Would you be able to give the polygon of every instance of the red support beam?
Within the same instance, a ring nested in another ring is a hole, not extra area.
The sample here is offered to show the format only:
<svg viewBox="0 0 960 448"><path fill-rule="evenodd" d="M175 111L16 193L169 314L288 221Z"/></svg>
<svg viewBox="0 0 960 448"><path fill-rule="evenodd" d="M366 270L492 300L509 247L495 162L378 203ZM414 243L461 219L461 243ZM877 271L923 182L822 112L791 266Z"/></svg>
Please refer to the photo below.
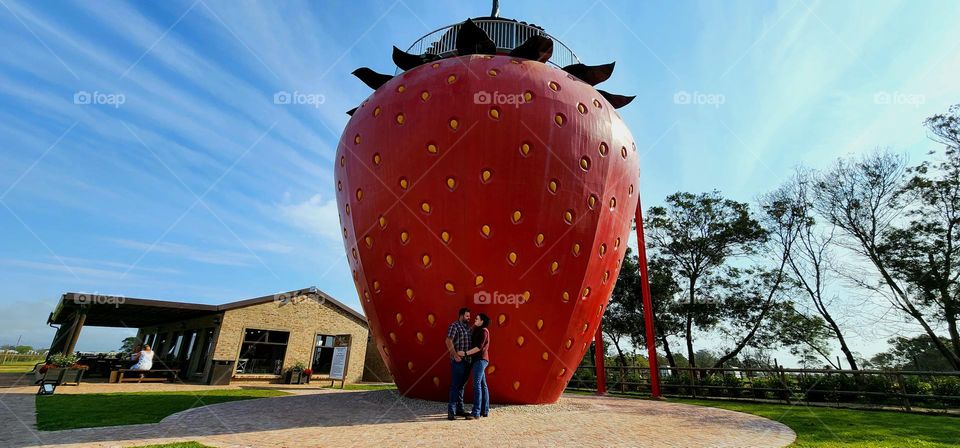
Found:
<svg viewBox="0 0 960 448"><path fill-rule="evenodd" d="M606 395L605 355L605 351L603 343L602 324L602 320L598 325L594 340L595 344L595 362L597 385L597 395Z"/></svg>
<svg viewBox="0 0 960 448"><path fill-rule="evenodd" d="M643 227L642 210L642 205L638 197L636 212L636 228L638 240L638 257L645 324L645 336L648 352L651 392L653 398L658 399L662 398L659 381L659 371L657 358L653 307L647 268L647 259Z"/></svg>

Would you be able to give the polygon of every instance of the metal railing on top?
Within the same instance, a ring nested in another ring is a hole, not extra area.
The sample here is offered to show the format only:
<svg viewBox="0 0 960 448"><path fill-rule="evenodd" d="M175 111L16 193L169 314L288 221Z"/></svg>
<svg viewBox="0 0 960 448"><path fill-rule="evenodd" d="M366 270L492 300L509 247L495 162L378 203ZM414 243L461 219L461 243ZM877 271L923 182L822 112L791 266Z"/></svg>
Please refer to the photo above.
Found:
<svg viewBox="0 0 960 448"><path fill-rule="evenodd" d="M491 19L477 19L473 21L486 32L496 45L498 51L507 52L521 45L529 38L535 35L540 35L550 38L554 42L553 54L547 63L560 67L580 63L579 58L563 43L539 28L531 25L511 20L493 18ZM438 29L427 34L416 41L407 49L407 53L418 54L430 53L445 57L454 55L456 48L456 38L461 24L455 24ZM401 72L398 68L396 73Z"/></svg>

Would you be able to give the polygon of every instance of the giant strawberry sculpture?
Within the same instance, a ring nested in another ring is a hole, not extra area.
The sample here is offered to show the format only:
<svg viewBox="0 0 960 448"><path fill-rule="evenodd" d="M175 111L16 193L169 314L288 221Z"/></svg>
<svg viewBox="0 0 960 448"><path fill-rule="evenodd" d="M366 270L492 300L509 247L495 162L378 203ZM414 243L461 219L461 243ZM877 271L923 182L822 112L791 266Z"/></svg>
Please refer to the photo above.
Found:
<svg viewBox="0 0 960 448"><path fill-rule="evenodd" d="M561 69L546 64L552 53L552 39L536 35L511 51L499 51L484 31L469 20L458 28L455 54L445 58L433 54L413 55L394 49L393 59L404 72L393 78L364 68L353 73L376 91L352 112L336 154L335 183L346 251L358 293L377 346L404 395L445 401L451 371L444 342L448 325L457 318L457 309L465 306L492 317L488 380L492 401L504 403L553 403L559 396L589 347L617 278L635 209L639 167L632 135L615 110L633 98L609 94L592 87L610 76L614 64L599 66L572 65Z"/></svg>

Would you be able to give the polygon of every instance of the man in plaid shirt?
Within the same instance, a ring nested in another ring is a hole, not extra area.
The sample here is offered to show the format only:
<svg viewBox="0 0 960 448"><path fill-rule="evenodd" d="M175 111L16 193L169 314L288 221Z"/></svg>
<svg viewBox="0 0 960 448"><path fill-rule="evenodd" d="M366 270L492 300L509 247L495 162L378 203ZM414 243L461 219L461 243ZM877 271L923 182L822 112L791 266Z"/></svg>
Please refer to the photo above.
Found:
<svg viewBox="0 0 960 448"><path fill-rule="evenodd" d="M451 360L451 382L448 399L448 420L454 420L457 415L470 419L470 415L464 411L464 387L468 378L471 367L469 361L459 356L457 352L465 352L470 349L471 335L469 324L471 315L469 308L460 308L458 319L449 326L446 341L446 346Z"/></svg>

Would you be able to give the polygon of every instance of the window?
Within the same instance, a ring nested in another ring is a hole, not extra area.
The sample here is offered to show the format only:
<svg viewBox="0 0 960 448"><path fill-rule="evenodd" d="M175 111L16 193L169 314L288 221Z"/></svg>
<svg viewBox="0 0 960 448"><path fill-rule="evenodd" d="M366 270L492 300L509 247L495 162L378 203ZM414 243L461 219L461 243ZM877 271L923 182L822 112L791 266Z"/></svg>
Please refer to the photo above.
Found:
<svg viewBox="0 0 960 448"><path fill-rule="evenodd" d="M166 354L165 359L172 361L176 359L180 352L183 340L183 333L178 332L173 335L172 343L168 347Z"/></svg>
<svg viewBox="0 0 960 448"><path fill-rule="evenodd" d="M189 360L193 354L195 342L197 335L197 330L191 330L186 332L183 340L182 347L180 351L181 356L180 357L181 360Z"/></svg>
<svg viewBox="0 0 960 448"><path fill-rule="evenodd" d="M162 354L165 346L170 336L168 333L158 333L156 339L156 344L152 348L153 351L158 354Z"/></svg>
<svg viewBox="0 0 960 448"><path fill-rule="evenodd" d="M238 359L238 373L281 374L283 363L290 332L269 330L247 329L244 335L244 339ZM239 368L243 365L242 372Z"/></svg>
<svg viewBox="0 0 960 448"><path fill-rule="evenodd" d="M311 368L312 368L314 374L326 375L330 373L332 363L334 343L334 336L326 335L317 335L316 337L314 354Z"/></svg>
<svg viewBox="0 0 960 448"><path fill-rule="evenodd" d="M213 328L202 329L196 340L196 347L193 351L198 357L193 374L195 375L199 375L203 373L205 369L208 356L212 345L214 332Z"/></svg>

